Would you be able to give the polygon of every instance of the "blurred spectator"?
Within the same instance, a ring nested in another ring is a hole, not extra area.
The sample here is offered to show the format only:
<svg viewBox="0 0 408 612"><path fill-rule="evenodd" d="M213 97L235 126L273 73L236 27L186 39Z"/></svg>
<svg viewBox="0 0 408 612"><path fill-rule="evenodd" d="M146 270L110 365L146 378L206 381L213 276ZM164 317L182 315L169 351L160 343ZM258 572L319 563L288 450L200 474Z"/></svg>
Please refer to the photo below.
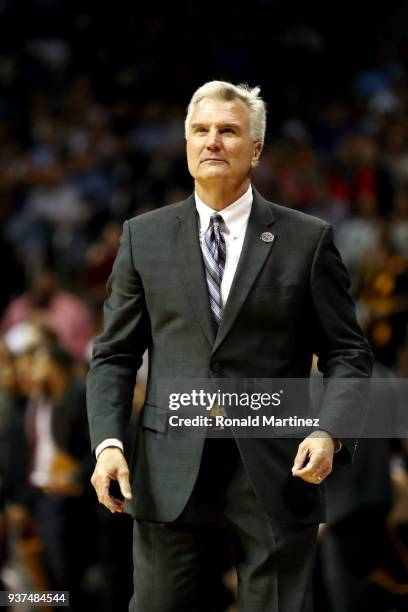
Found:
<svg viewBox="0 0 408 612"><path fill-rule="evenodd" d="M2 341L0 347L0 464L0 478L3 484L2 490L6 507L5 517L7 528L5 545L6 555L3 575L7 587L17 591L26 589L45 590L50 587L44 571L41 555L42 546L31 511L33 502L32 491L28 481L29 452L25 430L25 421L28 397L32 390L32 372L33 358L31 352L27 352L15 358Z"/></svg>
<svg viewBox="0 0 408 612"><path fill-rule="evenodd" d="M56 587L71 591L71 609L97 609L108 612L114 608L125 610L132 593L131 555L132 551L132 519L128 516L114 517L99 507L89 482L94 462L90 454L86 415L84 382L74 375L75 365L71 357L55 344L55 338L44 329L33 327L25 350L14 356L4 343L0 341L0 480L6 512L2 520L3 529L8 524L6 536L2 542L5 588L17 590L48 590Z"/></svg>
<svg viewBox="0 0 408 612"><path fill-rule="evenodd" d="M85 390L82 382L75 379L72 372L73 363L69 355L55 345L37 349L34 355L32 374L33 389L25 418L29 456L28 467L28 480L33 490L33 503L40 536L44 544L44 560L51 587L55 590L71 590L70 606L74 609L81 609L88 596L82 585L85 573L96 552L95 527L95 500L90 490L89 481L93 463L90 453L86 414Z"/></svg>
<svg viewBox="0 0 408 612"><path fill-rule="evenodd" d="M31 392L31 368L33 363L31 353L25 353L16 359L4 342L0 342L0 437L1 441L0 470L3 486L3 492L9 503L17 504L23 506L28 506L30 501L30 495L28 491L27 474L27 448L24 431L24 422L28 397ZM14 452L16 448L20 449L18 453Z"/></svg>
<svg viewBox="0 0 408 612"><path fill-rule="evenodd" d="M30 322L44 325L54 332L61 343L70 353L78 359L86 359L86 350L93 333L89 311L80 299L65 291L59 289L55 272L51 268L32 272L31 285L28 292L13 300L5 311L1 326L2 333L7 333L23 322Z"/></svg>

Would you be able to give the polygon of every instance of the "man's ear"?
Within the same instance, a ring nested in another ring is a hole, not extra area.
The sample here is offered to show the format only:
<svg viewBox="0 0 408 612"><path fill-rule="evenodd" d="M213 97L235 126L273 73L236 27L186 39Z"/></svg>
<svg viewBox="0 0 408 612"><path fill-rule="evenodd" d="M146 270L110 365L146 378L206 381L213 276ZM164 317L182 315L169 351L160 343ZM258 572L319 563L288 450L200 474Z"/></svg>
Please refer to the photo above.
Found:
<svg viewBox="0 0 408 612"><path fill-rule="evenodd" d="M262 152L263 146L261 142L257 141L256 143L255 141L254 153L251 164L252 167L254 167L258 164L260 156Z"/></svg>

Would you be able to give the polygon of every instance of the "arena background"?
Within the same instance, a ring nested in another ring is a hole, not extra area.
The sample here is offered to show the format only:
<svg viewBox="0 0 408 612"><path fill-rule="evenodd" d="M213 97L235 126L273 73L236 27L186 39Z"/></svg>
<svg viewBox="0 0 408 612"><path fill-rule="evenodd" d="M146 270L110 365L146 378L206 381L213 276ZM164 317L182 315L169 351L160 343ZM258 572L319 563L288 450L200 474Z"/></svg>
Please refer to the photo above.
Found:
<svg viewBox="0 0 408 612"><path fill-rule="evenodd" d="M186 106L194 89L207 80L220 79L259 85L268 106L267 140L261 162L254 174L254 184L267 199L322 217L334 225L337 245L350 272L359 318L376 354L376 376L392 380L408 376L408 2L298 2L287 0L255 0L246 3L196 2L103 3L56 0L0 0L0 246L1 276L0 307L0 572L2 589L27 590L70 589L73 610L125 611L131 592L131 518L111 515L97 504L88 480L93 465L88 446L83 382L94 336L99 332L105 289L124 219L184 198L193 188L186 168L183 123ZM318 612L391 611L408 609L408 483L406 439L366 441L356 467L328 483L329 523L322 530L316 576L316 608ZM38 437L32 415L45 406L56 414L53 426L54 467L58 482L33 481L30 463ZM225 585L220 590L216 610L233 610L235 578L226 561ZM135 395L135 415L142 402L146 370L140 373ZM390 394L390 405L407 400Z"/></svg>

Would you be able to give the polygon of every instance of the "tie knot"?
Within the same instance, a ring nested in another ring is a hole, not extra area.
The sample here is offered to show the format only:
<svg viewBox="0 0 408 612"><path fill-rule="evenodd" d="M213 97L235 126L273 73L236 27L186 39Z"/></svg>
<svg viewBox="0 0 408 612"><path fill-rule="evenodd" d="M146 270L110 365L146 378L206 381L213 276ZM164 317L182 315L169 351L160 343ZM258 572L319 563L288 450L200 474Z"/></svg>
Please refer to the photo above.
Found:
<svg viewBox="0 0 408 612"><path fill-rule="evenodd" d="M216 213L212 215L211 216L211 221L212 225L216 226L220 225L223 221L223 217L220 214Z"/></svg>

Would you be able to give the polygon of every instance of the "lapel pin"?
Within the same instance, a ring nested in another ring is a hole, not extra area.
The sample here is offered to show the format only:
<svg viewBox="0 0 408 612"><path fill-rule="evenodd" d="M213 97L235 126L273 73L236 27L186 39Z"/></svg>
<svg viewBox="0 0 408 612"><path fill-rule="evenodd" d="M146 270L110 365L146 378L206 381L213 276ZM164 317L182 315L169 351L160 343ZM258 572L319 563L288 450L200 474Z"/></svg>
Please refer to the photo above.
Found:
<svg viewBox="0 0 408 612"><path fill-rule="evenodd" d="M272 233L268 232L263 232L260 237L263 242L269 243L273 242L273 241L275 237Z"/></svg>

